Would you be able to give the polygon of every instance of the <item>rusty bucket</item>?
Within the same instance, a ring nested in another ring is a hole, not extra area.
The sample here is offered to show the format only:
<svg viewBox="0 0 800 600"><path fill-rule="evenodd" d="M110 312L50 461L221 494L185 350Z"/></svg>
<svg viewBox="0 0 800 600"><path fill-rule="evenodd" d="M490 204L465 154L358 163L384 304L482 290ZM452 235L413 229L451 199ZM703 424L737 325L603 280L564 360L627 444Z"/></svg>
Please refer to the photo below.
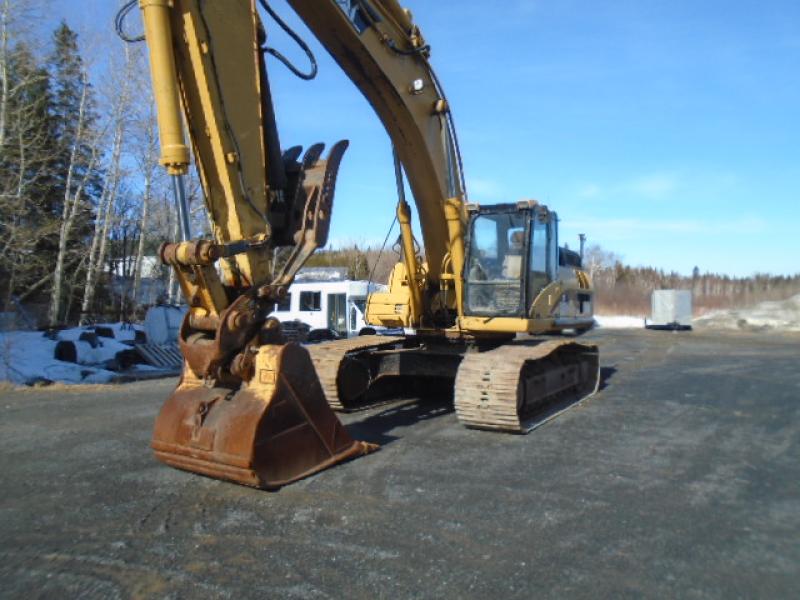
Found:
<svg viewBox="0 0 800 600"><path fill-rule="evenodd" d="M186 365L180 384L163 406L155 424L152 446L158 458L173 467L260 488L275 489L338 463L377 450L377 445L353 440L328 405L308 352L300 346L291 343L283 345L264 345L257 349L250 379L235 387L208 387Z"/></svg>

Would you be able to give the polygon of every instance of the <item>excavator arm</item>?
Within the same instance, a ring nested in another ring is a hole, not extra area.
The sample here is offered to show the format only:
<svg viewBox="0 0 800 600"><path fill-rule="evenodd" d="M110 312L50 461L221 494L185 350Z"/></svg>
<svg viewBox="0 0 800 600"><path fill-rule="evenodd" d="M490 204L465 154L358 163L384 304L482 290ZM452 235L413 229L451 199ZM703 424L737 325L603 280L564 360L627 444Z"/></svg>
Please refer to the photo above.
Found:
<svg viewBox="0 0 800 600"><path fill-rule="evenodd" d="M321 158L324 145L315 143L300 159L301 148L280 149L264 57L265 34L254 0L229 2L194 0L140 0L158 115L162 163L173 178L184 241L161 244L160 257L175 270L189 308L178 335L185 362L181 383L162 408L154 429L153 446L159 458L174 466L259 487L276 487L350 457L373 450L375 446L352 440L326 403L307 350L283 341L278 321L268 317L276 301L281 300L299 267L327 240L337 170L348 142L337 142L325 160ZM192 240L182 179L190 162L183 130L188 132L214 238ZM275 250L286 246L285 259L276 265Z"/></svg>
<svg viewBox="0 0 800 600"><path fill-rule="evenodd" d="M184 141L184 125L189 134L216 243L228 247L221 251L225 286L243 288L273 282L272 250L277 247L296 244L295 235L309 225L302 218L306 202L324 184L328 198L320 198L323 204L331 202L335 172L347 142L338 143L327 161L320 160L323 144L312 145L299 163L300 148L294 147L281 154L263 51L265 33L253 2L199 2L195 0L141 0L150 55L162 150L161 162L175 178L184 175L189 167L189 153ZM323 210L315 222L319 233L316 238L324 245L331 210ZM326 175L328 161L333 163Z"/></svg>
<svg viewBox="0 0 800 600"><path fill-rule="evenodd" d="M213 240L191 240L187 230L183 242L162 245L161 259L174 267L190 309L183 343L196 332L219 332L223 315L252 323L245 333L251 335L275 301L283 296L295 273L315 250L327 241L336 175L347 141L335 144L326 161L321 159L323 144L312 145L299 162L300 149L296 147L281 154L263 51L266 36L254 2L200 2L196 0L144 0L140 1L150 53L162 151L161 161L175 180L179 213L187 214L181 179L189 168L189 152L184 140L184 122L190 138L212 228ZM222 340L214 352L189 348L186 354L198 376L209 377L209 366L219 367L235 349ZM288 259L277 269L274 260L275 248L289 246ZM250 299L230 311L230 306L244 294Z"/></svg>

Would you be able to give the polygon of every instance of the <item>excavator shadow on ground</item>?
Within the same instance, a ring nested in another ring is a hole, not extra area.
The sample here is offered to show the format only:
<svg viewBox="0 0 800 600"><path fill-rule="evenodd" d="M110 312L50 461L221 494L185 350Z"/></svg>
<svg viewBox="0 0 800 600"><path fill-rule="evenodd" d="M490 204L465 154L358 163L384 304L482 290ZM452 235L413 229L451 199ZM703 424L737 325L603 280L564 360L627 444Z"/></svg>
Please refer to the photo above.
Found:
<svg viewBox="0 0 800 600"><path fill-rule="evenodd" d="M392 433L419 422L439 418L454 412L453 393L452 385L435 380L405 389L386 387L381 395L383 399L381 403L365 409L364 413L370 412L363 420L350 422L346 427L351 436L360 440L385 446L403 437ZM555 404L541 411L534 419L542 424L581 401L571 400ZM605 366L600 369L599 391L606 389L617 370L614 366Z"/></svg>
<svg viewBox="0 0 800 600"><path fill-rule="evenodd" d="M599 391L603 390L607 388L609 384L608 383L616 373L618 369L613 366L608 366L606 367L601 367L600 372L600 380L598 390Z"/></svg>
<svg viewBox="0 0 800 600"><path fill-rule="evenodd" d="M392 389L388 384L381 394L382 402L369 408L369 415L360 420L347 424L347 431L356 439L384 446L402 438L402 435L394 435L390 433L423 421L439 418L454 412L452 386L434 384L424 386L404 386Z"/></svg>

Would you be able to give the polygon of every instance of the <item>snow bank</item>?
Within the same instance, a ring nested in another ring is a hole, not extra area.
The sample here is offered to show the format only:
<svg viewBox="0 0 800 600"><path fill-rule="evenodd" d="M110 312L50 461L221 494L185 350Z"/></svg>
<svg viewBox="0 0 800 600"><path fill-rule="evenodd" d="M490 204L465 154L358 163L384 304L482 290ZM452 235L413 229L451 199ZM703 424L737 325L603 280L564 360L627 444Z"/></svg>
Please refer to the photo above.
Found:
<svg viewBox="0 0 800 600"><path fill-rule="evenodd" d="M6 380L19 384L31 384L41 381L51 381L69 383L107 383L115 376L114 372L97 367L92 367L56 360L53 355L57 341L44 337L41 332L9 332L0 334L0 380Z"/></svg>
<svg viewBox="0 0 800 600"><path fill-rule="evenodd" d="M127 324L118 323L102 324L114 332L114 338L97 336L95 342L79 341L82 333L94 337L93 328L73 328L59 331L56 336L49 337L41 332L15 331L0 333L0 380L6 380L18 384L31 384L39 382L86 383L107 383L120 373L104 368L120 352L131 349L130 345L122 342L135 339L135 328ZM76 346L79 364L55 359L55 349L57 344L64 341L73 342ZM135 371L153 370L146 365L136 365Z"/></svg>
<svg viewBox="0 0 800 600"><path fill-rule="evenodd" d="M102 323L94 326L95 327L103 327L111 329L114 334L114 339L121 342L124 341L135 341L137 329L142 330L141 326L135 326L129 323Z"/></svg>
<svg viewBox="0 0 800 600"><path fill-rule="evenodd" d="M58 339L68 341L77 341L82 334L93 331L95 327L99 328L110 329L115 336L111 338L100 336L100 340L107 340L112 339L121 342L135 340L137 329L141 330L141 326L136 326L126 323L100 323L92 326L65 329L58 332Z"/></svg>
<svg viewBox="0 0 800 600"><path fill-rule="evenodd" d="M800 293L791 298L781 301L769 301L760 303L753 308L745 309L715 311L694 319L694 324L698 327L724 329L733 329L751 331L758 331L775 330L800 332Z"/></svg>
<svg viewBox="0 0 800 600"><path fill-rule="evenodd" d="M70 344L74 345L75 356L74 357L55 354L61 359L86 365L96 365L110 361L115 359L118 353L129 350L131 350L131 346L110 338L98 337L96 345L92 345L89 341L69 340Z"/></svg>
<svg viewBox="0 0 800 600"><path fill-rule="evenodd" d="M640 328L644 328L644 318L636 316L602 315L596 315L594 316L596 327L600 328L617 329Z"/></svg>

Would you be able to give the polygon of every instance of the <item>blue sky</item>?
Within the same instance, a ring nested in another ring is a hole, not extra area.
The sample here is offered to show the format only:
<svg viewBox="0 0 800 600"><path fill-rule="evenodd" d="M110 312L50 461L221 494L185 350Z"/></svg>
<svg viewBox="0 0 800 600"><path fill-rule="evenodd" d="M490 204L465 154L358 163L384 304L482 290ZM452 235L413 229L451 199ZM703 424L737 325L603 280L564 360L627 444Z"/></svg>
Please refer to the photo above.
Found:
<svg viewBox="0 0 800 600"><path fill-rule="evenodd" d="M561 219L561 239L576 247L578 232L635 265L648 265L689 274L693 267L741 276L757 272L800 273L798 226L800 218L800 3L793 1L720 0L518 1L406 1L433 50L432 61L447 92L459 132L470 200L486 204L535 197L557 211ZM352 142L341 169L331 235L335 243L381 243L391 221L396 200L389 140L370 107L282 0L271 4L309 41L320 63L320 75L311 83L298 80L272 58L269 65L283 146L349 138ZM82 33L111 27L115 1L83 0L80 11L68 0L51 0L51 19L65 18ZM303 66L304 57L284 34L267 22L272 44Z"/></svg>

